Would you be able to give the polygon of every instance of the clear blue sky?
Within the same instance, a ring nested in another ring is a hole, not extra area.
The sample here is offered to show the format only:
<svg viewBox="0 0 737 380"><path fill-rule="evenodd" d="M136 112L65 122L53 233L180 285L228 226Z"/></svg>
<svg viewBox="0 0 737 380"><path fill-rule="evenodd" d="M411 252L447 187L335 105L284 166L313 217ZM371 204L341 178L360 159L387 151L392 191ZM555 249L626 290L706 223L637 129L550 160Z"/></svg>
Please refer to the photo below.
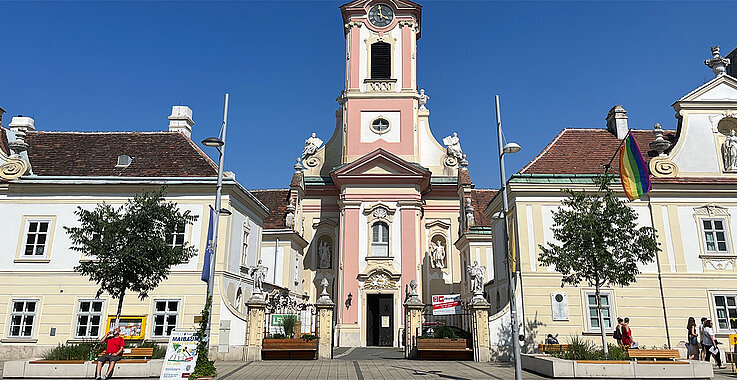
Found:
<svg viewBox="0 0 737 380"><path fill-rule="evenodd" d="M217 134L222 114L223 93L231 93L226 170L236 171L238 180L248 188L287 187L293 171L292 166L311 131L327 141L335 126L336 97L343 86L345 44L339 6L342 2L3 2L0 9L0 104L8 113L3 123L6 127L12 115L22 114L35 117L37 129L94 131L131 130L166 130L171 105L186 104L194 109L194 141ZM603 127L607 111L615 104L625 105L632 128L651 128L656 121L671 129L677 125L671 103L714 76L702 61L710 57L709 46L719 44L724 55L737 46L734 24L737 2L481 2L423 1L422 37L418 44L418 84L429 94L430 126L438 139L457 131L477 187L497 187L499 183L496 159L493 94L501 94L503 124L507 139L524 146L521 153L509 156L507 173L515 172L538 153L563 127Z"/></svg>

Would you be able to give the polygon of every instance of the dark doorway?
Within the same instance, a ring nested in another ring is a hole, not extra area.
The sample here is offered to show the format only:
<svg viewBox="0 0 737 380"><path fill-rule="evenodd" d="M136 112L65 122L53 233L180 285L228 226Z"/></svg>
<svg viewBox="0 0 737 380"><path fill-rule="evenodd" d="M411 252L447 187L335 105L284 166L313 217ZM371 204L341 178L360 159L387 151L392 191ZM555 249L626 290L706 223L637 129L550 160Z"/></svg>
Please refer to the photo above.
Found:
<svg viewBox="0 0 737 380"><path fill-rule="evenodd" d="M366 341L368 346L393 346L393 295L389 294L369 294L367 297L367 337Z"/></svg>

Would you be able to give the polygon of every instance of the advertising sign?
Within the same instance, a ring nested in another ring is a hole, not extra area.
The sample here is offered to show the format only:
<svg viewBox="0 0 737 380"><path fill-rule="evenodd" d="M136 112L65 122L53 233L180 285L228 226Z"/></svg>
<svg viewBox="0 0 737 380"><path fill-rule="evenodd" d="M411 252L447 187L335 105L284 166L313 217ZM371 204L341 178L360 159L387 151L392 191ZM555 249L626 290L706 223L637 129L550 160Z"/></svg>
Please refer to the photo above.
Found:
<svg viewBox="0 0 737 380"><path fill-rule="evenodd" d="M169 379L187 379L194 369L197 359L197 349L198 341L195 331L181 331L173 330L168 344L167 350L162 369L160 380Z"/></svg>
<svg viewBox="0 0 737 380"><path fill-rule="evenodd" d="M455 294L451 295L432 295L432 301L433 315L452 315L461 314L461 298L460 294Z"/></svg>
<svg viewBox="0 0 737 380"><path fill-rule="evenodd" d="M131 339L135 340L144 339L146 323L146 316L120 316L119 325L121 329L121 335L125 340ZM108 316L108 332L114 328L115 320L116 316Z"/></svg>

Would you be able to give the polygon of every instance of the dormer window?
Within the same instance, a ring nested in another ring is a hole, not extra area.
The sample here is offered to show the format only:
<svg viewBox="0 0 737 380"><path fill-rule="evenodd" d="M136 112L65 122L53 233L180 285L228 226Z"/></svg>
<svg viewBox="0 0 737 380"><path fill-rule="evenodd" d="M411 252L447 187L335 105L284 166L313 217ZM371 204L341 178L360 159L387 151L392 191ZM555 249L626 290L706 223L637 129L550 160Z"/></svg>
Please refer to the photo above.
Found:
<svg viewBox="0 0 737 380"><path fill-rule="evenodd" d="M388 43L379 41L371 44L371 79L391 79L391 71L392 67L391 62L391 45Z"/></svg>
<svg viewBox="0 0 737 380"><path fill-rule="evenodd" d="M128 167L132 162L132 157L131 157L127 155L119 155L117 161L116 167Z"/></svg>

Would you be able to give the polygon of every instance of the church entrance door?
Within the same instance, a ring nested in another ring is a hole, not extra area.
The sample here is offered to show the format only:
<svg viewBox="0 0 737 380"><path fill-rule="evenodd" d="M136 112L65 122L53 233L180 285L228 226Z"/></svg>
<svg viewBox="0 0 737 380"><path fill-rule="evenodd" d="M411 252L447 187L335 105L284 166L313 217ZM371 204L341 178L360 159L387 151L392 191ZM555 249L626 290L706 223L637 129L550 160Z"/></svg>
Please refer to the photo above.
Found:
<svg viewBox="0 0 737 380"><path fill-rule="evenodd" d="M367 334L366 341L368 346L393 346L393 319L393 295L389 294L367 294Z"/></svg>

